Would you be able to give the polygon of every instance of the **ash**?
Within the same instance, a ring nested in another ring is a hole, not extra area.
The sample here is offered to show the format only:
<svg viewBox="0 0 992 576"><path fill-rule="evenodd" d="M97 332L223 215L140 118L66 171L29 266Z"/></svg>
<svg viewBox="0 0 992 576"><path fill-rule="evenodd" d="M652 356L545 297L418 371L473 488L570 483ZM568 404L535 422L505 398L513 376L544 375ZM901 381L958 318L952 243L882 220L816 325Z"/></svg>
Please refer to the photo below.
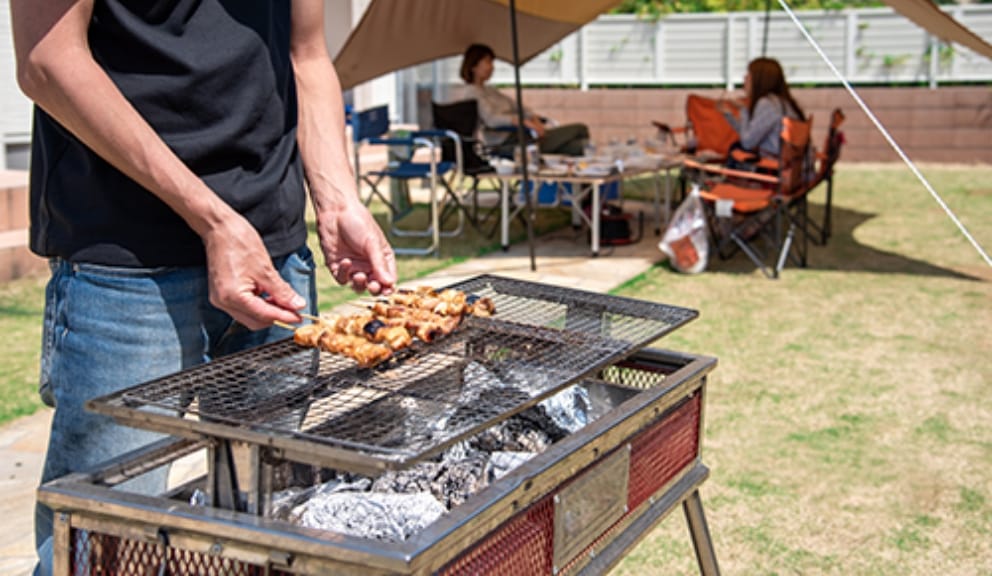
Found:
<svg viewBox="0 0 992 576"><path fill-rule="evenodd" d="M417 533L453 508L462 504L470 497L587 423L589 400L584 387L573 386L535 406L500 423L468 440L455 444L439 456L405 470L385 473L374 479L347 473L335 473L330 481L305 488L290 488L273 495L273 516L302 525L364 538L386 541L402 541ZM465 392L470 397L484 396L486 387ZM497 378L486 383L497 389ZM501 385L504 392L514 392L510 386Z"/></svg>

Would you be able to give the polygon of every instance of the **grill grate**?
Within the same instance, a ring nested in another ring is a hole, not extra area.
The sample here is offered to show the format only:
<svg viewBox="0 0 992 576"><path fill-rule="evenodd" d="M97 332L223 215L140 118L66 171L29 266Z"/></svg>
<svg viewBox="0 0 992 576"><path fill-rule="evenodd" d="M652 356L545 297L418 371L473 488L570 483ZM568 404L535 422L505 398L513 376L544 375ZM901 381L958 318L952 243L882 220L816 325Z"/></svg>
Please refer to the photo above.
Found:
<svg viewBox="0 0 992 576"><path fill-rule="evenodd" d="M451 287L494 299L497 312L493 318L467 318L455 333L430 345L417 343L387 363L372 369L361 369L345 357L299 347L289 339L234 355L91 402L92 408L139 427L150 427L178 435L212 436L293 447L313 455L315 463L343 469L400 469L439 452L457 441L526 408L583 377L618 360L696 317L697 313L687 309L484 275ZM336 450L348 451L345 459Z"/></svg>

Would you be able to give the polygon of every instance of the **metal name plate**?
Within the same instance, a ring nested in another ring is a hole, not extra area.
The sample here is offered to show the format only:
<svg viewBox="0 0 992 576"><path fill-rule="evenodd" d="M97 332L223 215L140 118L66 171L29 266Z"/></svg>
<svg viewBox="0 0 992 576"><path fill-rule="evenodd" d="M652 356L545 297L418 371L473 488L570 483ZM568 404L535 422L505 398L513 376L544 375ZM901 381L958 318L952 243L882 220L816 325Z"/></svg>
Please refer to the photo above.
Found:
<svg viewBox="0 0 992 576"><path fill-rule="evenodd" d="M627 510L630 453L629 447L624 446L588 471L554 496L554 539L553 564L555 573L579 552L584 549L625 514Z"/></svg>

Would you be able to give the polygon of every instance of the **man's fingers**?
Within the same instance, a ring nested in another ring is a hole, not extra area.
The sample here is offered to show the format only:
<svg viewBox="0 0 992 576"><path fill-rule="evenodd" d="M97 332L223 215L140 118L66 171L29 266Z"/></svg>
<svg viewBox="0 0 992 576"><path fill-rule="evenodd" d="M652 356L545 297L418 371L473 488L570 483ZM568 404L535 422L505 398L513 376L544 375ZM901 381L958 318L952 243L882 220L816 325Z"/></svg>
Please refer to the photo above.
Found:
<svg viewBox="0 0 992 576"><path fill-rule="evenodd" d="M377 281L381 289L391 287L396 283L397 276L395 258L393 251L388 246L382 247L377 247L368 251L369 255L369 263L371 267L370 279Z"/></svg>
<svg viewBox="0 0 992 576"><path fill-rule="evenodd" d="M349 284L352 273L352 263L350 259L344 258L339 261L332 263L330 267L331 272L336 282L340 285L345 285Z"/></svg>
<svg viewBox="0 0 992 576"><path fill-rule="evenodd" d="M363 272L355 272L350 279L351 286L354 291L358 293L361 293L365 291L368 283L368 276Z"/></svg>
<svg viewBox="0 0 992 576"><path fill-rule="evenodd" d="M294 312L304 308L307 304L306 299L300 295L286 282L281 277L277 277L269 281L270 285L261 287L263 292L268 294L268 302L280 308Z"/></svg>
<svg viewBox="0 0 992 576"><path fill-rule="evenodd" d="M258 330L270 327L277 321L289 324L299 323L301 319L298 313L283 308L255 295L247 295L226 310L231 316L235 320L251 330Z"/></svg>

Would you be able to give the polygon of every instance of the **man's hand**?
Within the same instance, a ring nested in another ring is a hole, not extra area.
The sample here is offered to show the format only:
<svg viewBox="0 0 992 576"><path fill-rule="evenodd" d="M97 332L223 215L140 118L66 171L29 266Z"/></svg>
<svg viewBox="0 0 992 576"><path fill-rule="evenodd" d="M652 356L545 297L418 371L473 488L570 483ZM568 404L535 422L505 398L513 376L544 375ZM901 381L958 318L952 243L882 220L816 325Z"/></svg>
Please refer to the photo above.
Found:
<svg viewBox="0 0 992 576"><path fill-rule="evenodd" d="M358 201L356 195L353 199L327 210L318 210L317 231L326 264L336 281L342 285L350 285L357 292L369 291L373 295L390 294L395 287L397 274L394 254L381 229L365 206Z"/></svg>
<svg viewBox="0 0 992 576"><path fill-rule="evenodd" d="M219 225L202 234L206 251L210 301L212 305L228 313L237 321L253 331L271 326L276 321L288 323L298 323L301 319L297 311L306 305L305 299L294 291L290 285L284 281L274 267L258 233L243 217L231 211L229 216Z"/></svg>

